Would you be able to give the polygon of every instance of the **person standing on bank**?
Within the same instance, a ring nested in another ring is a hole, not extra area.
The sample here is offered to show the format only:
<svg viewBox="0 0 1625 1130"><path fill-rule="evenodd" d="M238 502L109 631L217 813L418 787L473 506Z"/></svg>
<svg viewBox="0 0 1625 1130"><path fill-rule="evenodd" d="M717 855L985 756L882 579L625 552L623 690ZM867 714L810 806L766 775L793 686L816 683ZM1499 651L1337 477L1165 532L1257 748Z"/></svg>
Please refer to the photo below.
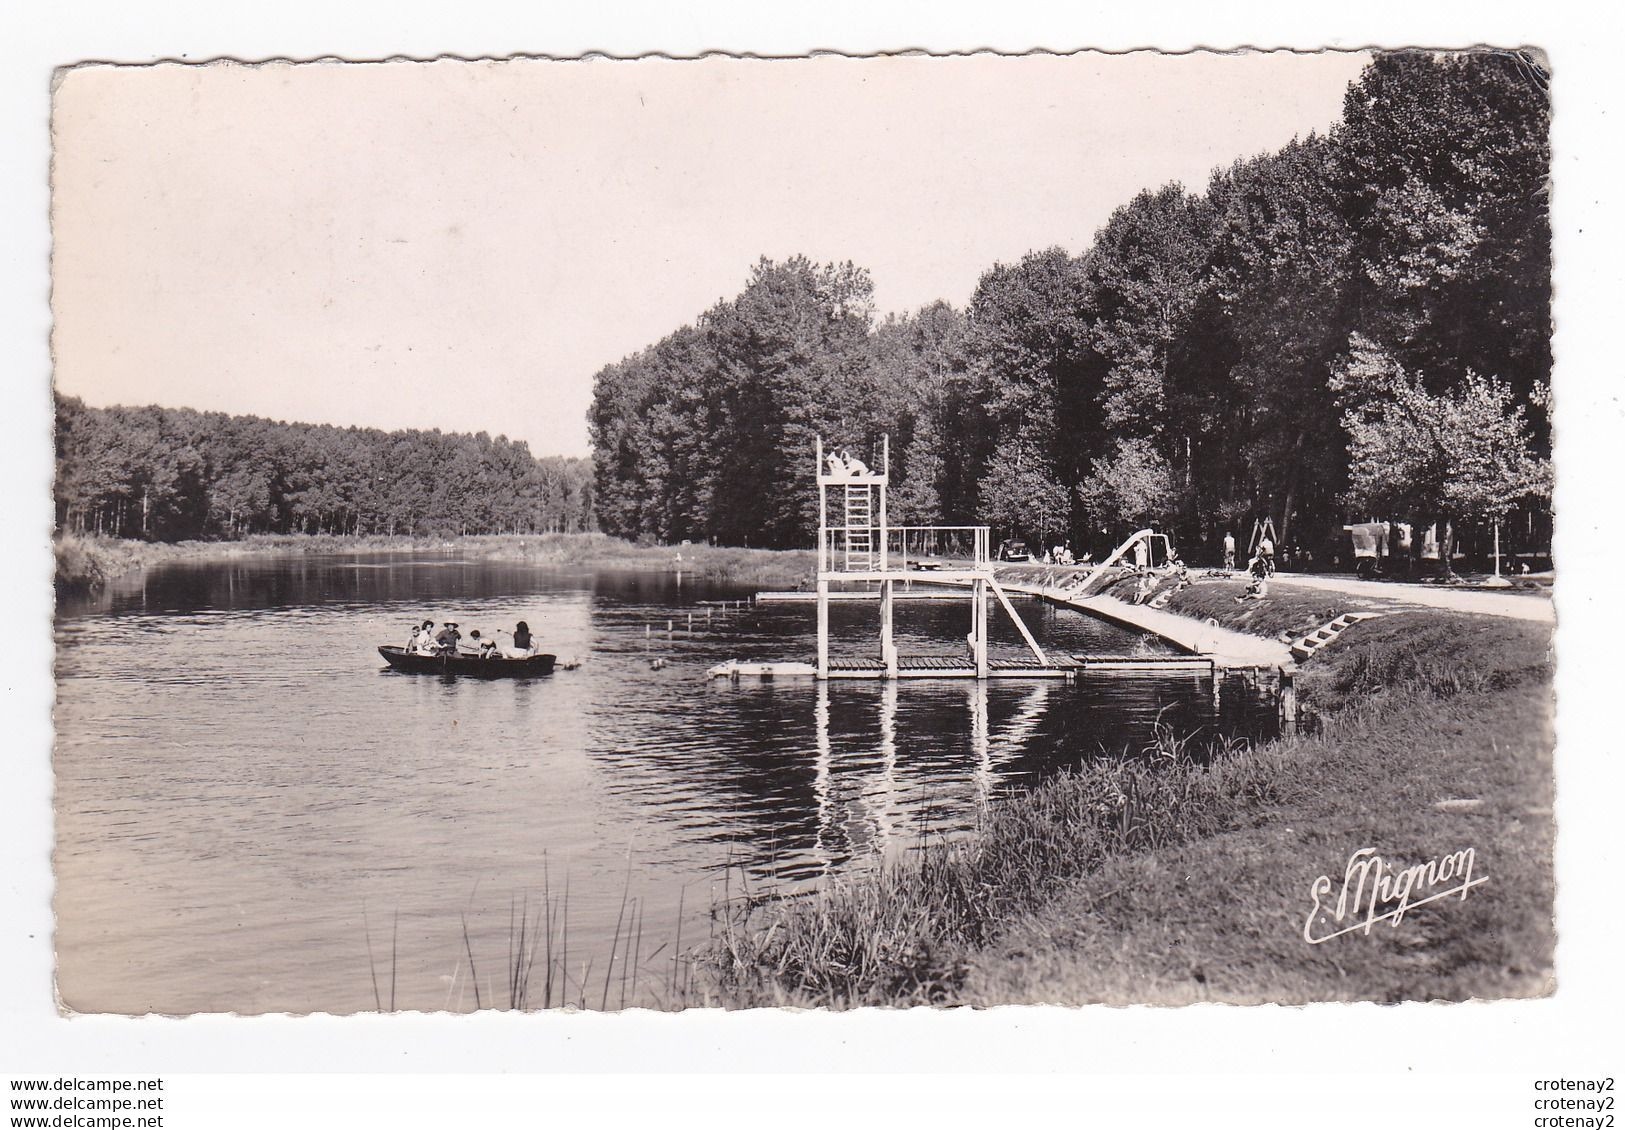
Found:
<svg viewBox="0 0 1625 1130"><path fill-rule="evenodd" d="M1258 556L1263 566L1266 576L1273 576L1275 572L1275 549L1273 541L1268 534L1262 534L1257 549Z"/></svg>
<svg viewBox="0 0 1625 1130"><path fill-rule="evenodd" d="M1227 530L1223 539L1223 567L1227 570L1235 570L1235 556L1236 544L1233 534Z"/></svg>

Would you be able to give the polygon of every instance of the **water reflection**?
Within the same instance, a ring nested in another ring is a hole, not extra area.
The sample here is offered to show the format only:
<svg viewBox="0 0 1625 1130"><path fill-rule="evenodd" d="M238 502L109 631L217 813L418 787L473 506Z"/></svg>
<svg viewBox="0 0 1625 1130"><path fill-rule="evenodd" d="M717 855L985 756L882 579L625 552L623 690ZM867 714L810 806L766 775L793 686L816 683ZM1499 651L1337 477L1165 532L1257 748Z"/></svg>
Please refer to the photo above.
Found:
<svg viewBox="0 0 1625 1130"><path fill-rule="evenodd" d="M1194 673L1117 673L1085 677L1080 683L953 680L720 683L688 701L649 709L646 729L639 710L619 710L614 744L593 740L606 730L589 728L590 755L604 763L603 778L619 798L656 811L696 839L734 846L733 857L761 879L800 880L885 857L929 835L954 834L973 827L990 801L1093 757L1139 750L1158 716L1179 732L1214 738L1264 731L1268 719L1243 686L1222 688L1216 710L1211 679Z"/></svg>
<svg viewBox="0 0 1625 1130"><path fill-rule="evenodd" d="M835 741L831 737L831 684L822 683L815 688L814 717L817 750L813 791L817 810L816 833L808 852L812 867L772 871L773 878L821 878L848 861L880 862L934 834L963 830L975 824L997 794L1002 768L1034 733L1056 684L1041 681L1023 689L1016 713L995 733L989 729L988 684L966 681L963 704L968 725L966 758L933 761L925 756L899 767L898 705L903 686L897 682L879 683L878 742L875 758L866 758L862 750L849 750L850 763L838 766ZM838 772L850 779L839 789L834 786Z"/></svg>

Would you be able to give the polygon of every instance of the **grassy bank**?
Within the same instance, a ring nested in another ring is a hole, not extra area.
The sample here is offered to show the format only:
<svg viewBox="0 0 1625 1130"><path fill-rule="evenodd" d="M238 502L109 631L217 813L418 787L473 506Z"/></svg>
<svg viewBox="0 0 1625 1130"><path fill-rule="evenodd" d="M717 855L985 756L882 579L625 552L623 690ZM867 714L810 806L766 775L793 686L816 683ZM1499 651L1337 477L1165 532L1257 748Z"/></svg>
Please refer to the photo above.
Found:
<svg viewBox="0 0 1625 1130"><path fill-rule="evenodd" d="M1195 759L1167 732L1137 757L1086 764L996 808L976 834L879 873L832 885L802 899L736 910L707 954L718 1001L731 1004L939 1004L1456 999L1540 994L1549 989L1553 961L1550 632L1532 624L1429 611L1401 613L1361 623L1301 668L1299 696L1321 721L1314 733ZM1450 899L1411 910L1400 923L1310 946L1303 937L1310 885L1319 874L1340 878L1350 854L1366 846L1403 867L1471 847L1488 882L1464 901ZM1182 593L1173 609L1267 635L1344 609L1319 596L1241 605L1213 581Z"/></svg>
<svg viewBox="0 0 1625 1130"><path fill-rule="evenodd" d="M1277 774L1267 758L1221 758L1203 768L1167 729L1135 757L1095 762L995 807L974 835L956 845L932 844L902 864L830 885L803 899L774 904L739 903L728 909L717 938L701 956L716 1001L736 1007L783 1005L838 1007L956 1003L977 955L1000 938L1011 920L1045 905L1074 881L1118 858L1157 850L1190 835L1217 832L1238 808L1271 789Z"/></svg>
<svg viewBox="0 0 1625 1130"><path fill-rule="evenodd" d="M1222 832L1192 836L1164 851L1117 856L1039 910L1011 923L999 941L971 959L957 997L966 1003L1037 1002L1406 1000L1538 995L1550 989L1554 948L1549 633L1532 625L1420 611L1363 623L1303 669L1302 693L1325 719L1318 733L1277 742L1242 758L1266 757L1278 768L1270 794L1232 813ZM1340 877L1350 854L1363 846L1408 865L1471 847L1488 882L1463 901L1451 899L1412 910L1403 922L1309 946L1302 937L1314 876Z"/></svg>
<svg viewBox="0 0 1625 1130"><path fill-rule="evenodd" d="M1272 584L1265 600L1238 600L1248 589L1245 579L1193 578L1193 585L1172 595L1164 610L1200 620L1213 620L1223 627L1275 639L1287 635L1296 638L1345 612L1375 607L1372 602L1331 592L1295 590ZM1130 602L1137 592L1138 578L1129 575L1104 586L1101 593ZM1160 581L1152 593L1175 587L1175 582L1170 578Z"/></svg>
<svg viewBox="0 0 1625 1130"><path fill-rule="evenodd" d="M640 545L598 533L434 538L314 535L258 535L237 541L156 543L63 534L55 540L57 585L66 588L93 589L129 572L179 561L207 561L268 554L334 554L376 552L454 552L467 558L557 566L678 570L712 580L748 584L791 586L810 579L815 562L812 550L783 551L702 545L671 547Z"/></svg>

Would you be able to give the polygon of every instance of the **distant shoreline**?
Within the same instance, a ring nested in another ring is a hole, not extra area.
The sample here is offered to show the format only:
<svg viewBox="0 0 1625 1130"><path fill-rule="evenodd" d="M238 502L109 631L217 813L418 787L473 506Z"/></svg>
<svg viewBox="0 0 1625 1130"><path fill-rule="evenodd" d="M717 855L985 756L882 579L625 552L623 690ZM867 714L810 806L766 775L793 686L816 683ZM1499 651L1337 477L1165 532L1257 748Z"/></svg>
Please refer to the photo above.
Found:
<svg viewBox="0 0 1625 1130"><path fill-rule="evenodd" d="M693 573L715 581L787 586L812 577L813 550L778 550L702 545L643 545L597 533L554 533L533 535L474 535L443 537L324 535L254 535L244 539L167 543L67 534L54 538L56 587L64 591L95 591L115 579L153 567L183 561L211 561L272 554L295 555L368 552L455 551L472 559L526 563L542 566L575 565Z"/></svg>

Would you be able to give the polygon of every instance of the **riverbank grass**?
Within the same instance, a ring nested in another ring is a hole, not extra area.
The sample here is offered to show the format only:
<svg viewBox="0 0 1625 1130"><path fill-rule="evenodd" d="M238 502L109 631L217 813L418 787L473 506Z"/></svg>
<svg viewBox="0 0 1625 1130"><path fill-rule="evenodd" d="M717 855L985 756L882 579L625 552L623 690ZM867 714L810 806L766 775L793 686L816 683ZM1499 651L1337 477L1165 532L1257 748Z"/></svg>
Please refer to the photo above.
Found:
<svg viewBox="0 0 1625 1130"><path fill-rule="evenodd" d="M1289 782L1251 806L1218 835L1194 837L1168 850L1116 857L1039 910L1013 923L996 945L975 954L959 997L963 1003L1304 1002L1327 1000L1457 1000L1540 995L1552 989L1553 930L1551 701L1545 633L1535 627L1439 613L1407 613L1353 628L1338 662L1302 679L1305 695L1326 716L1319 732L1266 746ZM1312 945L1303 938L1314 877L1328 875L1338 890L1350 854L1365 847L1403 867L1471 848L1484 885L1468 894L1413 909L1400 921Z"/></svg>
<svg viewBox="0 0 1625 1130"><path fill-rule="evenodd" d="M1172 594L1164 610L1193 619L1215 621L1222 627L1270 638L1297 638L1346 612L1390 608L1336 593L1294 590L1271 584L1264 600L1241 600L1247 589L1246 580L1193 577L1193 585ZM1117 579L1101 589L1102 593L1128 602L1135 599L1139 579L1133 575ZM1176 586L1172 577L1161 580L1151 595Z"/></svg>
<svg viewBox="0 0 1625 1130"><path fill-rule="evenodd" d="M1195 751L1163 725L1148 745L1131 756L1095 761L994 807L972 837L959 844L927 843L898 863L821 888L807 897L775 902L742 900L721 909L722 929L700 958L720 1001L731 1006L786 1005L833 1007L954 1003L976 952L996 939L1011 918L1043 905L1070 880L1097 869L1112 858L1146 852L1222 827L1235 806L1273 788L1269 758L1211 757L1213 750Z"/></svg>

